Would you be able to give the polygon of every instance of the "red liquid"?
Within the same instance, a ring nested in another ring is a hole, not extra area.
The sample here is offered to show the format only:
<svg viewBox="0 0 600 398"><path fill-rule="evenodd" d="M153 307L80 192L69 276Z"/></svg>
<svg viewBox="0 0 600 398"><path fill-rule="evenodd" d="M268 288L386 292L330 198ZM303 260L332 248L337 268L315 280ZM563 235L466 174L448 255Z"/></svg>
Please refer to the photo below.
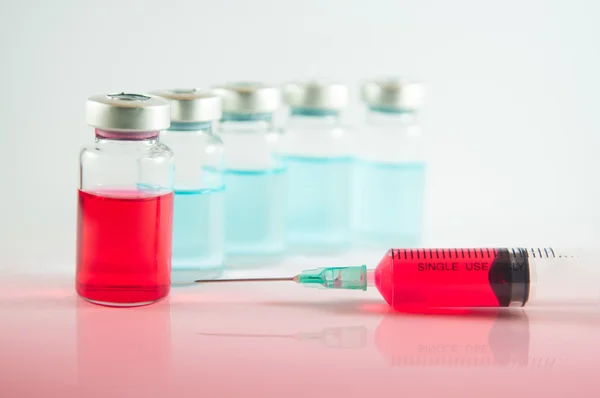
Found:
<svg viewBox="0 0 600 398"><path fill-rule="evenodd" d="M447 307L505 307L520 301L522 305L526 302L529 290L529 271L527 259L522 253L503 249L393 249L388 251L375 270L375 285L389 305L396 309Z"/></svg>
<svg viewBox="0 0 600 398"><path fill-rule="evenodd" d="M148 196L138 192L107 192L102 195L80 191L78 205L77 264L76 288L79 295L89 300L103 304L126 305L146 304L163 298L169 293L170 287L173 203L173 193L157 196Z"/></svg>

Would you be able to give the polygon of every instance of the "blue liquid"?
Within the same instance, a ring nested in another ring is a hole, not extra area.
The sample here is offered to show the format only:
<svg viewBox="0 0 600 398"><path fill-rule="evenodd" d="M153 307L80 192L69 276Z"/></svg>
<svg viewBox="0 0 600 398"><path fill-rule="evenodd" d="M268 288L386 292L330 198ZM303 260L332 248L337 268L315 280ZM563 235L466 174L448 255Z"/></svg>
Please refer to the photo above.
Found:
<svg viewBox="0 0 600 398"><path fill-rule="evenodd" d="M374 244L379 247L416 247L420 245L422 232L425 181L425 172L426 168L424 163L383 163L359 161L355 165L355 201L354 218L357 237L361 242Z"/></svg>
<svg viewBox="0 0 600 398"><path fill-rule="evenodd" d="M173 237L173 259L172 266L175 276L175 271L205 271L199 276L218 276L224 263L223 201L223 189L202 189L204 190L175 191Z"/></svg>
<svg viewBox="0 0 600 398"><path fill-rule="evenodd" d="M304 250L323 250L342 248L349 244L350 234L350 210L352 161L349 157L337 158L282 157L282 159L288 170L288 189L286 214L287 228L287 240L290 245L300 247Z"/></svg>
<svg viewBox="0 0 600 398"><path fill-rule="evenodd" d="M284 168L269 170L224 170L223 175L225 186L225 248L228 256L275 256L283 253L285 245L285 183L286 173Z"/></svg>

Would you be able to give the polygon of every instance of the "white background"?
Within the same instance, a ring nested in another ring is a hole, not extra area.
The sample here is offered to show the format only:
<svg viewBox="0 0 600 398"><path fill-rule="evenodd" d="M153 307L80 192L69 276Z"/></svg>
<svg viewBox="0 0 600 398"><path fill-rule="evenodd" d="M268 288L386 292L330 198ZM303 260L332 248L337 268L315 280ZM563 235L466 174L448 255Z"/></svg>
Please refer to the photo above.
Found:
<svg viewBox="0 0 600 398"><path fill-rule="evenodd" d="M0 267L8 271L67 270L74 268L76 197L79 147L92 139L92 130L85 125L85 101L88 95L118 91L143 91L159 88L206 86L230 80L262 80L275 83L306 77L335 77L352 86L354 101L347 114L349 123L360 123L363 111L356 98L359 79L382 75L408 75L423 79L427 85L427 104L422 116L431 156L425 244L430 246L517 245L594 246L600 234L598 174L600 69L600 3L595 1L373 0L310 0L128 1L2 0L0 7L0 123L0 174L1 178Z"/></svg>

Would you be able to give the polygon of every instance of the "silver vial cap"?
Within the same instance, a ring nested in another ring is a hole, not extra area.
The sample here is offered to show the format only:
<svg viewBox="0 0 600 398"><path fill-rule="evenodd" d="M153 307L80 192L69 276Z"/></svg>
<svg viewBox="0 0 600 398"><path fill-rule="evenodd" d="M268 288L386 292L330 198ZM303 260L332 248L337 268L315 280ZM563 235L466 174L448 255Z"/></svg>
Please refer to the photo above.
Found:
<svg viewBox="0 0 600 398"><path fill-rule="evenodd" d="M361 98L368 106L400 110L417 110L422 106L423 102L424 92L422 83L418 81L402 78L390 78L392 79L371 80L363 83L361 89Z"/></svg>
<svg viewBox="0 0 600 398"><path fill-rule="evenodd" d="M347 107L349 100L349 91L347 86L340 83L315 80L310 81L290 83L285 85L283 90L286 103L292 107L299 108L339 111Z"/></svg>
<svg viewBox="0 0 600 398"><path fill-rule="evenodd" d="M237 82L213 87L213 92L217 94L222 100L222 107L223 113L242 114L251 114L272 113L278 110L281 105L281 93L279 88L265 84L256 82Z"/></svg>
<svg viewBox="0 0 600 398"><path fill-rule="evenodd" d="M86 116L87 124L96 128L103 130L119 132L140 132L159 131L169 128L170 124L170 110L169 104L165 99L147 95L123 93L116 94L96 95L88 98L86 109Z"/></svg>
<svg viewBox="0 0 600 398"><path fill-rule="evenodd" d="M207 90L195 89L174 89L172 90L164 90L154 91L149 94L161 97L169 101L170 104L171 122L207 122L221 119L222 114L221 103L221 98L217 95Z"/></svg>

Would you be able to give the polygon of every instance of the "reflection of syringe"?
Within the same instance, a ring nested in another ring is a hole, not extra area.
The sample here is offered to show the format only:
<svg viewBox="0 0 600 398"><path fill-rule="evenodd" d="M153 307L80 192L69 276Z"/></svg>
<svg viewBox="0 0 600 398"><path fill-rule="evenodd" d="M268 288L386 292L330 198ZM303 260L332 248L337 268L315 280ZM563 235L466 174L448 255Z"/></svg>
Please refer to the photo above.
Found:
<svg viewBox="0 0 600 398"><path fill-rule="evenodd" d="M495 310L456 311L448 310L440 314L424 316L399 316L393 313L385 315L375 330L372 342L379 353L389 366L394 368L421 367L502 367L518 366L545 367L540 358L529 358L530 336L528 315L522 310L506 312ZM260 333L197 333L202 336L231 338L236 339L256 338L265 339L287 339L303 342L316 342L328 348L341 349L365 349L368 345L368 331L365 326L331 327L318 332L305 332L290 334Z"/></svg>
<svg viewBox="0 0 600 398"><path fill-rule="evenodd" d="M600 267L594 267L595 256L591 255L561 253L551 248L483 248L469 249L454 248L450 249L389 249L374 270L367 270L366 266L332 267L307 270L293 277L276 278L207 280L199 280L195 282L248 282L293 281L304 285L338 289L353 289L366 290L367 286L375 285L388 304L398 310L440 307L496 307L523 306L529 302L562 303L573 300L597 303L599 297Z"/></svg>
<svg viewBox="0 0 600 398"><path fill-rule="evenodd" d="M367 329L363 326L356 326L354 327L341 327L324 329L319 332L306 332L291 334L242 334L220 333L198 333L199 335L221 337L252 338L290 339L301 341L316 341L330 348L362 348L366 347L367 341Z"/></svg>
<svg viewBox="0 0 600 398"><path fill-rule="evenodd" d="M536 367L535 358L530 361L530 333L528 316L522 309L506 312L492 309L453 314L449 312L445 314L422 316L413 315L401 316L392 314L384 317L376 330L374 338L377 350L390 366L399 368L416 367L494 367L529 366Z"/></svg>

